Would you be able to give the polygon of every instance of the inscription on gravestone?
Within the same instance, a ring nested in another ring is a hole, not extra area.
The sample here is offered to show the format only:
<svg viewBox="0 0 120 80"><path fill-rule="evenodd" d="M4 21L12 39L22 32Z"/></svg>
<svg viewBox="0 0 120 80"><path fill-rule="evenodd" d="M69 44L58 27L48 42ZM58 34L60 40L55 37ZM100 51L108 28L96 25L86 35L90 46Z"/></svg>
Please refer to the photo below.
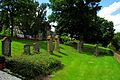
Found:
<svg viewBox="0 0 120 80"><path fill-rule="evenodd" d="M4 37L2 41L2 54L5 56L11 56L11 42L10 38L6 37Z"/></svg>

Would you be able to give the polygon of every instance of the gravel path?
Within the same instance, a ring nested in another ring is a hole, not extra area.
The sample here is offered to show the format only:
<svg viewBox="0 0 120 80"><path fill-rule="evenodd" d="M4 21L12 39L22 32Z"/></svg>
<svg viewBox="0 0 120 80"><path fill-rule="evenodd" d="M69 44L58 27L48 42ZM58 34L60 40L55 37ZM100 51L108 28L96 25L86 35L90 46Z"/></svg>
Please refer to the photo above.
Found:
<svg viewBox="0 0 120 80"><path fill-rule="evenodd" d="M0 71L0 80L23 80L19 78L18 78L7 73L2 71Z"/></svg>

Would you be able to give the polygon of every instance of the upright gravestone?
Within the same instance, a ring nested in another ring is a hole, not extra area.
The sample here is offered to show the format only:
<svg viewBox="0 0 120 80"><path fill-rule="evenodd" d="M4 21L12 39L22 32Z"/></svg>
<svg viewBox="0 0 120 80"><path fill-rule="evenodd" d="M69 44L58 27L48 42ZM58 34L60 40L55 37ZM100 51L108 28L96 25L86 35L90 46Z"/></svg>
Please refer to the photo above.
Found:
<svg viewBox="0 0 120 80"><path fill-rule="evenodd" d="M11 39L7 37L4 37L2 41L2 54L5 56L11 56Z"/></svg>
<svg viewBox="0 0 120 80"><path fill-rule="evenodd" d="M60 52L59 41L59 36L57 34L55 37L55 51Z"/></svg>
<svg viewBox="0 0 120 80"><path fill-rule="evenodd" d="M98 44L95 45L95 50L94 55L97 56L99 55L98 50Z"/></svg>
<svg viewBox="0 0 120 80"><path fill-rule="evenodd" d="M24 46L24 54L30 54L30 45L26 44Z"/></svg>
<svg viewBox="0 0 120 80"><path fill-rule="evenodd" d="M51 54L53 53L52 41L52 37L50 36L48 36L47 39L47 45L48 53Z"/></svg>
<svg viewBox="0 0 120 80"><path fill-rule="evenodd" d="M77 51L80 52L80 42L77 42Z"/></svg>
<svg viewBox="0 0 120 80"><path fill-rule="evenodd" d="M39 43L33 43L33 52L35 53L39 53L39 47L40 49Z"/></svg>

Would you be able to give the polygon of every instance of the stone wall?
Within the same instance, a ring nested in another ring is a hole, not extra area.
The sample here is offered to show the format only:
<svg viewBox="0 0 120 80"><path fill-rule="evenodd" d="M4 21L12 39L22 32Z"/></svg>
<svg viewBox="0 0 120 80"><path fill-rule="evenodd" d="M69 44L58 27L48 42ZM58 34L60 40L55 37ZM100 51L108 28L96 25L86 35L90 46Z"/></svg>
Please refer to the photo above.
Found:
<svg viewBox="0 0 120 80"><path fill-rule="evenodd" d="M120 64L120 54L119 54L116 52L114 52L114 56L117 60Z"/></svg>

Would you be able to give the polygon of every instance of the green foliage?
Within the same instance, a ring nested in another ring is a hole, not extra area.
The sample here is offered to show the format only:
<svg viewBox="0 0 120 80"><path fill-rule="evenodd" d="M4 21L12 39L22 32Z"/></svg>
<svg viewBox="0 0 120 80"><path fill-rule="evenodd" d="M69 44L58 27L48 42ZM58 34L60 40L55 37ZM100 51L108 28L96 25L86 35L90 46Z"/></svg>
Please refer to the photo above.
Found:
<svg viewBox="0 0 120 80"><path fill-rule="evenodd" d="M7 29L7 28L11 29L11 34L12 36L13 34L13 30L14 26L17 26L19 30L25 34L31 35L35 35L39 33L40 32L45 34L47 28L50 27L47 21L46 20L46 9L48 4L46 3L42 3L44 4L39 5L39 3L34 0L4 0L0 1L0 11L1 9L0 16L0 22L1 20L0 25L2 22L2 27L0 27L0 29L4 27L3 26ZM11 25L11 28L10 27Z"/></svg>
<svg viewBox="0 0 120 80"><path fill-rule="evenodd" d="M67 44L67 41L68 43L71 39L69 36L63 35L59 37L61 38L60 39L62 43Z"/></svg>
<svg viewBox="0 0 120 80"><path fill-rule="evenodd" d="M87 32L85 37L85 41L88 43L98 43L102 44L102 46L106 47L111 41L114 35L114 31L115 31L114 27L113 22L105 20L104 18L97 17L96 21L96 25L92 24L90 25L94 26L88 29L92 32Z"/></svg>
<svg viewBox="0 0 120 80"><path fill-rule="evenodd" d="M82 38L85 34L87 32L92 32L89 29L90 26L91 28L91 24L94 24L95 19L97 11L100 10L101 6L99 6L99 4L100 0L49 0L50 2L49 6L52 10L53 11L51 15L49 17L49 21L52 22L57 22L58 24L58 26L56 28L57 33L61 34L60 35L64 33L69 34L70 34L70 37L74 38L72 37L77 36L77 39L81 40L79 39Z"/></svg>
<svg viewBox="0 0 120 80"><path fill-rule="evenodd" d="M27 79L34 79L36 77L41 76L45 76L50 74L54 71L55 71L60 68L62 67L61 62L50 56L43 54L39 55L29 56L23 56L16 58L11 58L7 60L7 68L11 70L9 71L11 71L20 75L23 77L25 77Z"/></svg>
<svg viewBox="0 0 120 80"><path fill-rule="evenodd" d="M113 48L114 47L116 48L113 50L120 51L120 32L119 32L117 33L116 33L112 41Z"/></svg>
<svg viewBox="0 0 120 80"><path fill-rule="evenodd" d="M1 30L0 36L10 36L11 34L10 29L9 28L5 29L3 26L2 32Z"/></svg>

